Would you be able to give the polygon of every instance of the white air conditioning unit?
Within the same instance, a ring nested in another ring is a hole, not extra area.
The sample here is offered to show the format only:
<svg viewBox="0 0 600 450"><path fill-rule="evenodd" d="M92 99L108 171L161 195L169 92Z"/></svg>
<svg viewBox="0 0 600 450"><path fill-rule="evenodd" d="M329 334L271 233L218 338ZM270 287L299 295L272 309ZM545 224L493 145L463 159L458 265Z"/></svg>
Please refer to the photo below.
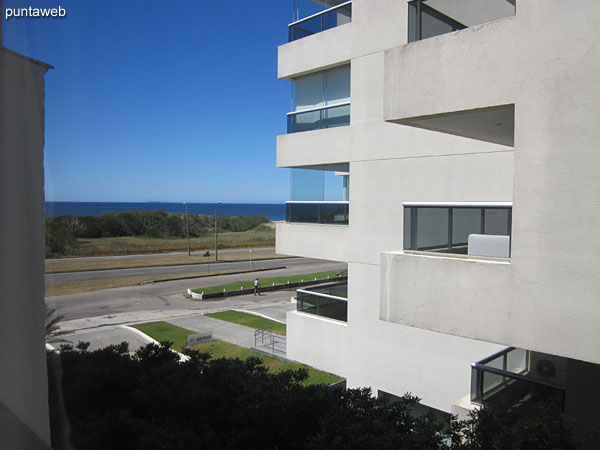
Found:
<svg viewBox="0 0 600 450"><path fill-rule="evenodd" d="M549 383L561 386L566 386L567 378L567 358L536 352L530 352L530 359L529 370L532 378L538 379Z"/></svg>
<svg viewBox="0 0 600 450"><path fill-rule="evenodd" d="M498 235L470 234L468 237L468 256L474 256L493 257L506 258L510 258L510 236Z"/></svg>

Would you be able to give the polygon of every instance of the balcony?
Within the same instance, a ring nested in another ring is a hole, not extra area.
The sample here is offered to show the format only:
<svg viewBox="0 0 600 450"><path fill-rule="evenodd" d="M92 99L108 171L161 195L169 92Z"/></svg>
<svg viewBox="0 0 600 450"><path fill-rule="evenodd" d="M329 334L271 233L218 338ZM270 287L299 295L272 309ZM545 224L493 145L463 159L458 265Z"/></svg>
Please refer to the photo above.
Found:
<svg viewBox="0 0 600 450"><path fill-rule="evenodd" d="M348 225L349 219L349 202L345 201L335 202L314 202L288 201L286 204L286 222L326 224Z"/></svg>
<svg viewBox="0 0 600 450"><path fill-rule="evenodd" d="M350 125L350 65L345 65L331 69L296 78L293 82L292 99L293 110L287 114L288 122L288 133L291 133Z"/></svg>
<svg viewBox="0 0 600 450"><path fill-rule="evenodd" d="M516 7L516 0L489 0L485 2L478 0L467 0L459 2L455 0L413 0L408 2L409 13L408 18L408 43L444 34L515 15Z"/></svg>
<svg viewBox="0 0 600 450"><path fill-rule="evenodd" d="M328 0L295 0L294 5L294 22L288 25L289 33L289 42L299 39L351 22L352 16L352 1Z"/></svg>
<svg viewBox="0 0 600 450"><path fill-rule="evenodd" d="M291 168L291 201L286 202L286 222L324 224L349 225L349 163L329 165L311 166L304 168Z"/></svg>
<svg viewBox="0 0 600 450"><path fill-rule="evenodd" d="M411 250L501 258L510 258L510 242L512 218L512 202L488 202L484 203L466 202L404 202L404 250Z"/></svg>
<svg viewBox="0 0 600 450"><path fill-rule="evenodd" d="M297 289L297 311L344 322L347 322L347 283L338 283L305 290L301 289Z"/></svg>
<svg viewBox="0 0 600 450"><path fill-rule="evenodd" d="M514 405L523 408L530 407L540 401L552 403L560 413L565 410L565 387L548 381L561 378L555 366L556 361L560 360L564 362L565 358L558 358L554 361L545 357L546 355L515 348L508 348L472 365L471 390L471 402L486 406L501 405Z"/></svg>
<svg viewBox="0 0 600 450"><path fill-rule="evenodd" d="M344 103L299 111L296 111L287 113L287 133L293 133L314 130L350 125L350 102L344 102Z"/></svg>

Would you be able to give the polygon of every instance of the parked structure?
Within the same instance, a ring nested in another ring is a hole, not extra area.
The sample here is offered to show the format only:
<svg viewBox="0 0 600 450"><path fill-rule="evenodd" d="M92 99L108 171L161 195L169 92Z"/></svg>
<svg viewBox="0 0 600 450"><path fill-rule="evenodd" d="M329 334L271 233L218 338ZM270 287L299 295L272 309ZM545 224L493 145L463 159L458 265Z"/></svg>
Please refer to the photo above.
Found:
<svg viewBox="0 0 600 450"><path fill-rule="evenodd" d="M598 275L600 206L600 130L599 35L600 7L596 1L512 0L295 0L289 43L279 47L278 76L294 83L293 109L288 115L288 134L277 137L277 166L291 168L291 195L286 223L277 225L277 252L348 262L347 298L337 300L347 306L347 321L316 314L316 304L324 297L315 292L314 309L304 291L301 311L288 313L288 357L347 377L349 387L371 386L375 393L401 395L407 391L422 397L425 406L448 412L464 413L478 404L488 404L508 395L525 404L541 397L555 399L558 408L578 417L582 425L594 419L585 409L600 400L600 390L593 383L600 373L600 279Z"/></svg>
<svg viewBox="0 0 600 450"><path fill-rule="evenodd" d="M51 66L3 48L1 37L2 33L0 20L0 203L3 207L0 222L0 285L2 289L0 301L0 380L0 441L9 448L49 449L50 440L47 383L44 337L44 194L43 181L44 115L44 75Z"/></svg>

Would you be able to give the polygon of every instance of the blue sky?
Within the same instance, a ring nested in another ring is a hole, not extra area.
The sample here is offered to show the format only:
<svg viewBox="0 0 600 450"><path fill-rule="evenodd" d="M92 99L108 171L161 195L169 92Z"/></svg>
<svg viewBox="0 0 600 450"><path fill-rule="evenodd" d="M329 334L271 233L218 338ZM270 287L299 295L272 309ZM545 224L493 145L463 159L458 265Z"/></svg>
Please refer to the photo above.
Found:
<svg viewBox="0 0 600 450"><path fill-rule="evenodd" d="M274 0L267 2L183 0L3 0L3 8L26 7L63 7L67 12L67 18L22 18L5 20L3 10L3 38L6 47L55 66L46 76L46 128L45 161L46 199L52 201L283 202L289 198L289 170L275 168L277 134L285 133L286 113L290 107L290 83L277 78L277 46L287 42L287 25L291 20L293 0Z"/></svg>

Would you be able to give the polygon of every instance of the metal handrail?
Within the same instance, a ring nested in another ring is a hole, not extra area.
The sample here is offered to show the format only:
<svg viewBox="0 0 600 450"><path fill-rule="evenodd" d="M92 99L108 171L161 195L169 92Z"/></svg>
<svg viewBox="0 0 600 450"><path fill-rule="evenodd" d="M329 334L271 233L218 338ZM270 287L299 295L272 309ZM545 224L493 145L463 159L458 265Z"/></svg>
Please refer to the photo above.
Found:
<svg viewBox="0 0 600 450"><path fill-rule="evenodd" d="M302 110L294 111L286 113L288 116L293 115L295 115L308 112L313 112L320 111L337 107L342 106L347 106L351 105L351 101L346 101L348 102L343 102L334 104L311 108Z"/></svg>
<svg viewBox="0 0 600 450"><path fill-rule="evenodd" d="M510 352L516 349L515 347L508 347L493 354L473 364L482 365L483 365L493 360Z"/></svg>
<svg viewBox="0 0 600 450"><path fill-rule="evenodd" d="M299 292L310 295L327 298L340 301L344 301L346 302L349 300L346 298L340 297L322 293L300 289L297 289L297 292Z"/></svg>
<svg viewBox="0 0 600 450"><path fill-rule="evenodd" d="M264 347L270 348L272 353L274 354L278 352L285 354L286 338L270 331L273 327L267 327L267 328L255 330L254 334L255 340L255 347L259 347L258 342L260 336L261 346ZM265 336L267 338L267 342L265 345ZM284 350L280 349L283 345Z"/></svg>
<svg viewBox="0 0 600 450"><path fill-rule="evenodd" d="M311 19L322 15L335 10L352 3L352 1L351 0L332 7L319 12L298 20L289 24L288 23L288 27L294 26L298 24Z"/></svg>
<svg viewBox="0 0 600 450"><path fill-rule="evenodd" d="M541 380L524 375L515 373L500 369L484 366L479 365L476 363L472 363L471 366L472 368L497 375L509 378L512 378L531 383L538 384L563 391L567 391L564 386L557 385Z"/></svg>
<svg viewBox="0 0 600 450"><path fill-rule="evenodd" d="M454 207L461 208L459 207L468 208L508 208L513 206L513 202L506 202L502 201L494 202L475 202L469 201L461 202L463 201L453 202L434 202L426 201L422 202L414 201L408 201L401 204L406 207Z"/></svg>

